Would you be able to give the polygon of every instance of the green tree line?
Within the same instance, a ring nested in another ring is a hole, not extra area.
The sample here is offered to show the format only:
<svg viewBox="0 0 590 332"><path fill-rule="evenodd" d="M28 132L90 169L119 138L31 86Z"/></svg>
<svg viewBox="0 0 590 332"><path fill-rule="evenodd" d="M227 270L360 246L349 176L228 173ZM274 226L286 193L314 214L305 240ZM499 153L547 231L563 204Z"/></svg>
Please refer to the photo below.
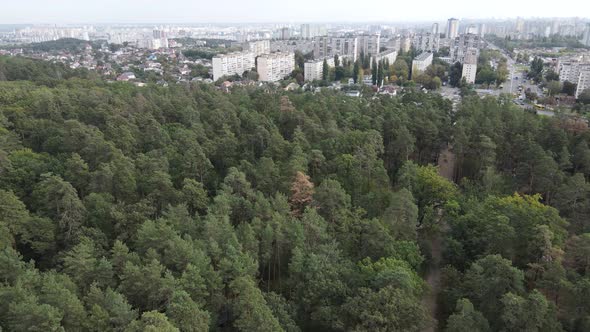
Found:
<svg viewBox="0 0 590 332"><path fill-rule="evenodd" d="M590 323L588 293L588 226L590 155L587 133L569 131L565 119L537 117L513 107L508 99L466 97L455 114L451 102L436 94L409 91L399 98L347 98L334 91L289 93L273 88L239 87L226 94L208 84L135 87L126 83L107 83L73 72L61 77L55 66L17 58L1 61L3 73L30 66L49 79L51 84L26 76L5 76L0 84L0 327L8 331L420 331L434 324L450 331L586 331ZM434 233L444 237L444 264L436 323L422 300L431 290L422 277L430 258L430 239ZM457 161L453 182L439 176L435 166L441 149L450 145Z"/></svg>

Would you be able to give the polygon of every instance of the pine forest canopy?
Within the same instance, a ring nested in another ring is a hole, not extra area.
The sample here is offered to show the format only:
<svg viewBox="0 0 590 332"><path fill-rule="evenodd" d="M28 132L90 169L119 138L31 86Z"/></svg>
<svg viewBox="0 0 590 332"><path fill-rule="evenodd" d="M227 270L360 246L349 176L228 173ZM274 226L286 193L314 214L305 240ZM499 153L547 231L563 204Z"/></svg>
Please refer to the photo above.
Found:
<svg viewBox="0 0 590 332"><path fill-rule="evenodd" d="M310 93L237 86L229 94L205 84L136 87L128 83L105 83L88 72L21 58L0 58L0 328L5 331L421 331L435 325L442 331L590 331L590 184L590 133L569 131L560 118L543 118L516 108L505 98L466 96L454 114L451 103L435 93L409 91L398 97L351 98L332 91ZM456 159L454 183L440 176L434 165L441 150L449 145ZM435 258L434 238L441 239L441 285L435 290L424 279ZM424 299L436 294L435 318Z"/></svg>

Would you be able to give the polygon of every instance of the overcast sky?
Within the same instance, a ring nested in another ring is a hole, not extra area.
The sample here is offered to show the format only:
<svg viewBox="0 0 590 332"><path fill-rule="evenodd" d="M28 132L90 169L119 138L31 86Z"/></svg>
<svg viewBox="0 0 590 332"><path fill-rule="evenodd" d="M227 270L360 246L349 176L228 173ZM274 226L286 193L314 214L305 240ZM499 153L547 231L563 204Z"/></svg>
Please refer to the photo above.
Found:
<svg viewBox="0 0 590 332"><path fill-rule="evenodd" d="M490 0L486 1L470 0L421 0L415 1L375 0L371 1L345 0L223 0L216 1L208 0L52 0L0 0L0 24L33 23L160 23L275 22L282 23L313 22L378 21L383 22L416 21L442 21L449 17L468 18L501 18L521 16L528 17L561 17L590 16L590 0L570 0L559 2L544 0Z"/></svg>

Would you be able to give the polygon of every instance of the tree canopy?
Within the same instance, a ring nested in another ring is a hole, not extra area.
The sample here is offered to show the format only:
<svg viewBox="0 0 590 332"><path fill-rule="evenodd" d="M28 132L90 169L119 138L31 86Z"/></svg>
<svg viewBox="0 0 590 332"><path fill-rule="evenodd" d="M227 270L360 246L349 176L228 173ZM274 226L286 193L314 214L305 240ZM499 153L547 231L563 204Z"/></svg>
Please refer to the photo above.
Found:
<svg viewBox="0 0 590 332"><path fill-rule="evenodd" d="M138 87L125 83L106 83L87 74L53 64L18 58L0 58L0 135L0 328L9 331L419 331L432 326L448 331L584 331L590 328L589 198L590 154L588 133L569 131L562 117L547 118L524 112L502 98L465 96L454 113L451 102L434 93L424 93L410 88L399 96L346 97L338 91L288 92L270 87L233 87L229 94L204 83ZM407 63L374 64L379 83L395 75L401 81L407 79ZM360 72L372 66L366 56L360 64L339 59L341 67ZM440 285L427 282L427 273L431 267L440 268ZM454 166L444 173L441 151L452 154ZM435 313L423 299L437 294ZM452 82L460 66L449 69ZM444 75L436 65L431 74Z"/></svg>

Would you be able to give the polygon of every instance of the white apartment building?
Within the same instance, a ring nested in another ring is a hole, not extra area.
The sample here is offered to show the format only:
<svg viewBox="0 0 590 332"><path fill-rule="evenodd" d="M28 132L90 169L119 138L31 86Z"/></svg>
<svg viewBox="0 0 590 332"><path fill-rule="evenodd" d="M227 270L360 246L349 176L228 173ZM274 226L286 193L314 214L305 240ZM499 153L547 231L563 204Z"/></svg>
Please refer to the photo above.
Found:
<svg viewBox="0 0 590 332"><path fill-rule="evenodd" d="M254 53L255 57L263 54L267 54L271 52L270 44L270 40L260 40L258 41L252 41L247 43L247 51Z"/></svg>
<svg viewBox="0 0 590 332"><path fill-rule="evenodd" d="M580 96L585 90L590 89L590 68L586 67L585 69L580 72L579 78L577 82L577 86L575 96L577 98L581 97Z"/></svg>
<svg viewBox="0 0 590 332"><path fill-rule="evenodd" d="M317 36L319 36L326 35L327 31L326 32L326 28L324 25L310 24L302 24L300 29L301 35L302 38L307 39L311 39Z"/></svg>
<svg viewBox="0 0 590 332"><path fill-rule="evenodd" d="M318 59L314 60L308 61L304 63L304 78L306 81L323 80L323 75L324 59ZM333 56L325 59L329 67L334 67L335 64Z"/></svg>
<svg viewBox="0 0 590 332"><path fill-rule="evenodd" d="M560 61L558 65L559 73L559 78L562 83L566 81L577 84L575 95L576 99L585 90L590 88L590 60L582 56L566 60Z"/></svg>
<svg viewBox="0 0 590 332"><path fill-rule="evenodd" d="M449 39L453 39L457 37L459 33L459 20L454 18L450 18L447 23L446 38Z"/></svg>
<svg viewBox="0 0 590 332"><path fill-rule="evenodd" d="M440 44L440 39L438 33L426 32L428 33L420 33L415 35L412 39L412 44L418 51L429 52L435 52L439 50Z"/></svg>
<svg viewBox="0 0 590 332"><path fill-rule="evenodd" d="M486 31L486 27L484 23L480 23L478 27L478 35L480 38L484 38L485 36Z"/></svg>
<svg viewBox="0 0 590 332"><path fill-rule="evenodd" d="M352 58L352 61L356 61L358 53L358 41L357 37L339 37L322 36L314 38L314 58L318 59L322 59L328 57L332 57L335 55L344 56L348 56Z"/></svg>
<svg viewBox="0 0 590 332"><path fill-rule="evenodd" d="M314 44L313 40L301 39L297 40L274 40L270 42L270 52L266 53L277 52L291 52L300 51L304 54L314 51Z"/></svg>
<svg viewBox="0 0 590 332"><path fill-rule="evenodd" d="M575 58L560 60L558 66L559 78L562 83L566 81L573 83L576 83L578 80L581 72L590 69L590 60L583 57L575 57Z"/></svg>
<svg viewBox="0 0 590 332"><path fill-rule="evenodd" d="M474 48L469 48L465 54L462 72L462 78L465 78L466 82L471 84L475 83L477 68L478 50Z"/></svg>
<svg viewBox="0 0 590 332"><path fill-rule="evenodd" d="M470 34L477 34L477 26L474 24L470 24L472 25L467 26L467 29L466 27L465 33Z"/></svg>
<svg viewBox="0 0 590 332"><path fill-rule="evenodd" d="M279 36L279 40L280 39L286 40L291 38L291 29L288 27L282 27L278 32Z"/></svg>
<svg viewBox="0 0 590 332"><path fill-rule="evenodd" d="M166 31L160 30L155 29L152 33L153 37L150 44L150 48L153 49L168 48L169 44Z"/></svg>
<svg viewBox="0 0 590 332"><path fill-rule="evenodd" d="M361 52L368 56L369 55L375 55L380 53L380 35L378 32L377 34L367 35L361 35L357 36L357 56L360 56Z"/></svg>
<svg viewBox="0 0 590 332"><path fill-rule="evenodd" d="M232 52L234 53L222 54L218 55L212 59L213 73L213 78L215 81L224 76L238 75L242 75L246 71L250 70L255 67L255 58L254 53L248 52Z"/></svg>
<svg viewBox="0 0 590 332"><path fill-rule="evenodd" d="M387 60L391 66L394 63L397 57L398 53L396 50L388 50L375 55L377 56L372 56L370 60L370 64L372 65L373 61L373 59L378 63L383 60Z"/></svg>
<svg viewBox="0 0 590 332"><path fill-rule="evenodd" d="M385 43L385 45L387 49L391 49L397 51L399 51L401 48L401 38L400 36L396 36L391 38Z"/></svg>
<svg viewBox="0 0 590 332"><path fill-rule="evenodd" d="M467 50L473 48L479 50L481 47L481 39L478 35L472 34L462 34L455 38L453 42L450 47L450 55L454 62L459 62L464 63L464 58Z"/></svg>
<svg viewBox="0 0 590 332"><path fill-rule="evenodd" d="M521 34L525 32L525 22L523 18L522 17L518 17L516 23L515 28L515 32Z"/></svg>
<svg viewBox="0 0 590 332"><path fill-rule="evenodd" d="M410 37L408 36L406 36L401 39L400 49L404 52L408 52L410 50L412 41Z"/></svg>
<svg viewBox="0 0 590 332"><path fill-rule="evenodd" d="M562 83L566 81L573 83L577 82L578 78L579 78L580 66L579 62L575 61L563 61L565 62L560 61L558 66L559 70L559 78Z"/></svg>
<svg viewBox="0 0 590 332"><path fill-rule="evenodd" d="M275 82L280 80L291 74L291 73L295 68L295 60L294 53L290 53L277 52L279 53L266 54L259 56L257 60L257 69L259 76L259 81L271 82Z"/></svg>
<svg viewBox="0 0 590 332"><path fill-rule="evenodd" d="M433 54L428 52L423 52L415 58L412 62L412 70L411 74L412 78L413 78L420 73L424 72L425 71L427 67L431 65L433 60Z"/></svg>
<svg viewBox="0 0 590 332"><path fill-rule="evenodd" d="M581 41L581 43L587 46L590 46L590 23L587 23L584 31L583 38Z"/></svg>

